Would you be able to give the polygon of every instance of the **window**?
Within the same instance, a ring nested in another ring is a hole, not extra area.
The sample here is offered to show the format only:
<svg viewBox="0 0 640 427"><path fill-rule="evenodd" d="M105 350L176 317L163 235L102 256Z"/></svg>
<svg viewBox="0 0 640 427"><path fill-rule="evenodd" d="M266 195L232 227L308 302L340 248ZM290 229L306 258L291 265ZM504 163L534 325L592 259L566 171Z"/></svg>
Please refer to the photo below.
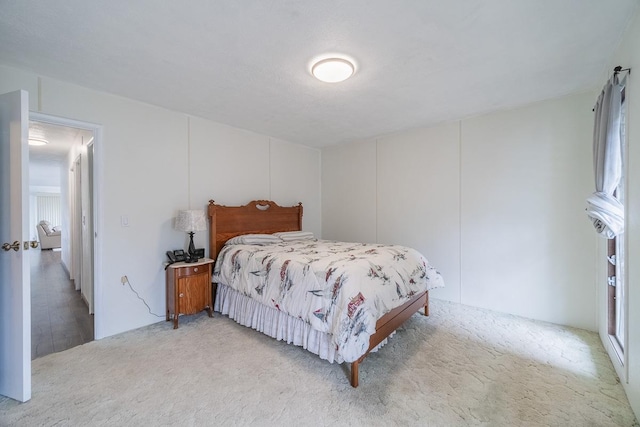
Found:
<svg viewBox="0 0 640 427"><path fill-rule="evenodd" d="M608 284L608 332L613 346L616 351L621 362L624 361L626 322L625 310L626 302L625 261L626 257L625 250L625 234L623 233L609 240L607 247L608 265L607 278ZM622 173L619 185L616 189L615 195L622 204L625 205L626 157L626 112L625 89L622 90L621 113L621 135Z"/></svg>

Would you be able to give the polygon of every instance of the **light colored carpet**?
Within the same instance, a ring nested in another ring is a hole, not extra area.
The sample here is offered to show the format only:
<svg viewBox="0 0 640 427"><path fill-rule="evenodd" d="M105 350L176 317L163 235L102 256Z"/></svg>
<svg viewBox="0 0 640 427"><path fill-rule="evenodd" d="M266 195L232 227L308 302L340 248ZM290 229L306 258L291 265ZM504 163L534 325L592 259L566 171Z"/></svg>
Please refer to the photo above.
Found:
<svg viewBox="0 0 640 427"><path fill-rule="evenodd" d="M415 314L379 353L371 355L360 366L360 388L350 388L347 365L329 364L302 349L276 341L217 314L213 320L204 314L181 318L180 329L173 330L170 323L163 322L38 359L33 362L33 398L24 405L5 398L0 399L0 425L24 426L109 425L394 425L447 426L470 425L503 426L638 426L630 406L597 334L435 300L430 318Z"/></svg>

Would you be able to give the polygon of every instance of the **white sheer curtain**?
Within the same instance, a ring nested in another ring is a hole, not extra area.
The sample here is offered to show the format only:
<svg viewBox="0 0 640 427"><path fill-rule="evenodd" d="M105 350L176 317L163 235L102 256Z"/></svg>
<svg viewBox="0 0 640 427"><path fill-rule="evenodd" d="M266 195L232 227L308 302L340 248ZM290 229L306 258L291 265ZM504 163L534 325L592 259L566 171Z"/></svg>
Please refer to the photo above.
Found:
<svg viewBox="0 0 640 427"><path fill-rule="evenodd" d="M593 151L594 155L595 191L587 200L587 214L590 218L597 232L603 237L610 239L624 232L624 207L614 195L616 189L621 178L622 169L621 126L621 93L624 85L619 83L618 77L615 73L605 86L597 101L594 109L595 113Z"/></svg>

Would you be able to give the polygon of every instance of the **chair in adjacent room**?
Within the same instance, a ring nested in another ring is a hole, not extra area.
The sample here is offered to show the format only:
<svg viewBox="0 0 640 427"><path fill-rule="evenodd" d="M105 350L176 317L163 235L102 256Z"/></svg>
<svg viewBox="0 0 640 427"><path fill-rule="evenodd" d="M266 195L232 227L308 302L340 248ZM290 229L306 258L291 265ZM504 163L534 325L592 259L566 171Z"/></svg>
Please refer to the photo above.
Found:
<svg viewBox="0 0 640 427"><path fill-rule="evenodd" d="M38 223L37 228L40 244L40 248L43 250L49 249L60 248L61 246L61 231L59 226L51 227L51 224L47 221L43 220Z"/></svg>

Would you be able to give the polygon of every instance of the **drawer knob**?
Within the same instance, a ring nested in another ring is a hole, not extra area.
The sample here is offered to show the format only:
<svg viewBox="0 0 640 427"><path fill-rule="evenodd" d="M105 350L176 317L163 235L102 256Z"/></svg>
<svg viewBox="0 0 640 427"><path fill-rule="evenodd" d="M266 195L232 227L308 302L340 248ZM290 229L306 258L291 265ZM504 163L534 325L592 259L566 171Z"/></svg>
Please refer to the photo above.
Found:
<svg viewBox="0 0 640 427"><path fill-rule="evenodd" d="M198 269L196 266L194 269L194 272L197 272L198 270Z"/></svg>
<svg viewBox="0 0 640 427"><path fill-rule="evenodd" d="M184 293L180 293L179 296L181 299L184 295Z"/></svg>

